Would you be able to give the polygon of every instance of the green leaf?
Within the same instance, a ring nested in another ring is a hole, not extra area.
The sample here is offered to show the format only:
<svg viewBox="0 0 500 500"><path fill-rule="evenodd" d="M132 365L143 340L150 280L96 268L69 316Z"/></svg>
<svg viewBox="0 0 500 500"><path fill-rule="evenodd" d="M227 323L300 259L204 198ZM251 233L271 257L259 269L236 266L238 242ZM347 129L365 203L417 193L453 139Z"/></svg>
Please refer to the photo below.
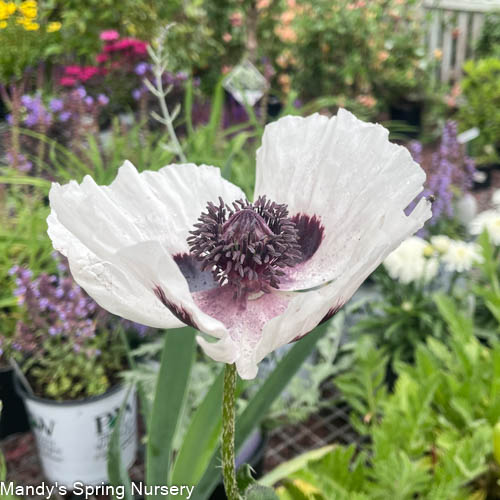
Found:
<svg viewBox="0 0 500 500"><path fill-rule="evenodd" d="M133 500L131 481L126 468L122 460L121 453L120 437L121 423L124 412L132 389L130 388L127 392L126 396L121 406L117 417L115 421L109 444L108 453L108 473L110 484L116 486L124 486L124 495L123 500Z"/></svg>
<svg viewBox="0 0 500 500"><path fill-rule="evenodd" d="M221 414L224 370L223 369L216 379L192 418L183 440L182 445L178 452L175 462L172 475L172 484L197 484L203 474L218 443L222 424Z"/></svg>
<svg viewBox="0 0 500 500"><path fill-rule="evenodd" d="M259 481L259 484L266 486L271 486L301 469L305 468L309 462L319 460L334 449L335 445L329 445L304 453L295 458L288 461L280 465L274 469Z"/></svg>
<svg viewBox="0 0 500 500"><path fill-rule="evenodd" d="M168 330L165 334L165 339L151 418L146 454L146 483L150 486L161 486L169 483L169 479L172 455L172 445L187 394L188 381L195 353L195 339L194 330L190 328ZM152 495L147 498L161 498L161 496Z"/></svg>
<svg viewBox="0 0 500 500"><path fill-rule="evenodd" d="M269 376L249 402L242 414L236 419L236 428L235 447L237 452L255 427L259 425L274 401L278 397L313 350L317 342L327 331L327 323L321 325L294 345ZM192 495L192 500L206 499L221 480L220 467L220 445L212 456L210 463Z"/></svg>
<svg viewBox="0 0 500 500"><path fill-rule="evenodd" d="M257 484L252 485L245 491L244 500L279 500L279 498L276 494L272 488L267 487Z"/></svg>

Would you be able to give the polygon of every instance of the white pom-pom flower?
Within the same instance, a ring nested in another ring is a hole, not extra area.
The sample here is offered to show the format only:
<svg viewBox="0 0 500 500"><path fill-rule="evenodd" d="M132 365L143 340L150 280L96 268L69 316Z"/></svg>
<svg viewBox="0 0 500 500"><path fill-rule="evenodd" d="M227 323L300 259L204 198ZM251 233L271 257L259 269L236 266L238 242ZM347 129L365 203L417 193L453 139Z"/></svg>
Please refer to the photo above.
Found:
<svg viewBox="0 0 500 500"><path fill-rule="evenodd" d="M443 261L447 270L454 272L462 272L470 270L474 265L483 261L483 258L481 254L481 249L479 245L474 243L469 243L462 241L455 241L451 240L446 251L443 256Z"/></svg>
<svg viewBox="0 0 500 500"><path fill-rule="evenodd" d="M430 203L422 198L409 216L404 211L422 190L425 175L405 148L389 142L386 128L361 121L342 109L337 116L285 117L266 127L257 157L257 177L253 204L246 200L242 190L221 177L219 168L189 164L167 166L156 172L139 172L127 161L109 186L98 186L89 175L81 183L53 184L50 193L51 214L48 219L49 233L55 248L67 257L75 280L104 308L122 317L153 327L172 328L187 324L217 340L212 342L201 336L197 340L208 355L220 362L235 363L241 378L255 378L258 364L271 351L305 335L345 304L368 275L407 237L417 231L431 215Z"/></svg>
<svg viewBox="0 0 500 500"><path fill-rule="evenodd" d="M471 234L475 235L479 235L486 229L492 241L495 245L500 245L500 210L487 210L482 212L471 222L470 229Z"/></svg>
<svg viewBox="0 0 500 500"><path fill-rule="evenodd" d="M494 191L492 195L491 200L493 204L496 208L500 208L500 189L498 189Z"/></svg>
<svg viewBox="0 0 500 500"><path fill-rule="evenodd" d="M404 241L385 259L383 264L391 278L395 279L404 284L407 284L415 282L426 283L430 281L437 275L439 268L439 261L433 254L432 247L423 239L416 236L412 236Z"/></svg>
<svg viewBox="0 0 500 500"><path fill-rule="evenodd" d="M447 252L453 240L447 236L445 235L436 235L431 237L431 243L432 247L436 249L439 253L443 254Z"/></svg>

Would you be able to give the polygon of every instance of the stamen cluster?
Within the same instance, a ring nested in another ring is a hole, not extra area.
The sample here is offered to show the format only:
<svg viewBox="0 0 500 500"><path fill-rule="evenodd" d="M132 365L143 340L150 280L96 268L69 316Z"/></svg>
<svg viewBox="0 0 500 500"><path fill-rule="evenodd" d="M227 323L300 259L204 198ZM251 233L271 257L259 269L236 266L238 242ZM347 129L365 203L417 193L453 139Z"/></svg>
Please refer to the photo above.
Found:
<svg viewBox="0 0 500 500"><path fill-rule="evenodd" d="M220 286L228 284L235 288L235 297L241 297L247 293L270 292L272 288L279 288L280 278L285 275L283 268L293 266L299 262L301 257L300 247L298 243L298 233L294 222L288 218L288 210L286 205L273 202L261 195L254 204L244 200L235 201L230 208L219 196L219 206L209 201L206 212L202 213L187 240L191 250L191 254L201 261L203 270L210 269Z"/></svg>

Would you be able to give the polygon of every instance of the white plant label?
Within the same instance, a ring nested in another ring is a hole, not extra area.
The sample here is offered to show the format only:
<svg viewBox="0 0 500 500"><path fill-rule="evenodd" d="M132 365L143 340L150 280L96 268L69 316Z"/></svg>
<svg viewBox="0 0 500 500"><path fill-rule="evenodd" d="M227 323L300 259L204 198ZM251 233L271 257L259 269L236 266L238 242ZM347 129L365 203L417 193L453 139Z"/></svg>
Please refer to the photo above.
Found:
<svg viewBox="0 0 500 500"><path fill-rule="evenodd" d="M264 94L268 86L266 79L250 61L245 60L234 68L226 77L223 82L223 86L240 104L253 106Z"/></svg>
<svg viewBox="0 0 500 500"><path fill-rule="evenodd" d="M457 136L457 142L461 144L464 144L476 138L480 135L480 130L476 127L474 127L463 132L458 135Z"/></svg>

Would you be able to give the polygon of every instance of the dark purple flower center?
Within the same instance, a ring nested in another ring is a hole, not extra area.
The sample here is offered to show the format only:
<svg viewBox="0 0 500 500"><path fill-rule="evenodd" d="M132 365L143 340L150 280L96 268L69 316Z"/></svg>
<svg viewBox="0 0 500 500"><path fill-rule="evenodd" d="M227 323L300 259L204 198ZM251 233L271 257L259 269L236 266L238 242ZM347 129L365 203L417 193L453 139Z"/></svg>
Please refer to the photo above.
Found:
<svg viewBox="0 0 500 500"><path fill-rule="evenodd" d="M287 205L272 202L263 195L254 204L244 200L235 201L230 208L220 197L218 206L209 201L207 210L201 214L187 240L193 256L202 262L202 270L210 269L220 286L229 285L235 288L235 297L242 297L249 293L268 292L273 288L279 288L280 277L286 275L282 268L291 267L301 261L301 254L297 229L295 224L288 216Z"/></svg>

